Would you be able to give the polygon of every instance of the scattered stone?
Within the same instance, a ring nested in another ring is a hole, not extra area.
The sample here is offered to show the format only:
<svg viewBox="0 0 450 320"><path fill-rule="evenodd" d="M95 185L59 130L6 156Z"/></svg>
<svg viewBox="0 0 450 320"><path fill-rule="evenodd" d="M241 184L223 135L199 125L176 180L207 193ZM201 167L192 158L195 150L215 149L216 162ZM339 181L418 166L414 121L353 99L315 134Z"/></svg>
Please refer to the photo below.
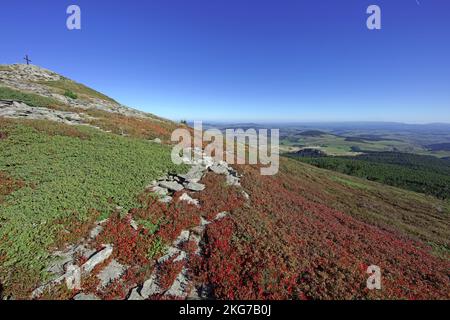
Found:
<svg viewBox="0 0 450 320"><path fill-rule="evenodd" d="M53 255L57 258L52 262L47 269L47 272L51 273L51 274L60 276L64 274L65 272L65 266L71 263L73 263L74 259L74 250L73 248L68 251L64 252L55 252Z"/></svg>
<svg viewBox="0 0 450 320"><path fill-rule="evenodd" d="M108 259L111 255L113 251L113 249L112 245L106 245L105 248L98 252L93 256L84 264L83 264L81 268L84 274L85 273L90 273L95 267L96 266L101 263Z"/></svg>
<svg viewBox="0 0 450 320"><path fill-rule="evenodd" d="M151 191L156 185L157 187L158 182L155 180L154 180L144 189L149 190Z"/></svg>
<svg viewBox="0 0 450 320"><path fill-rule="evenodd" d="M209 169L213 172L220 175L224 175L228 174L228 168L222 165L218 164L213 164Z"/></svg>
<svg viewBox="0 0 450 320"><path fill-rule="evenodd" d="M23 118L35 120L48 120L65 124L70 125L79 125L84 124L84 120L80 114L72 112L62 111L40 107L33 107L21 102L5 100L0 100L0 117L13 118Z"/></svg>
<svg viewBox="0 0 450 320"><path fill-rule="evenodd" d="M188 204L199 206L199 200L195 199L194 199L191 197L186 193L184 193L179 199L180 201L184 201L188 202Z"/></svg>
<svg viewBox="0 0 450 320"><path fill-rule="evenodd" d="M199 183L193 182L191 182L185 185L186 189L197 192L202 191L206 188L205 185Z"/></svg>
<svg viewBox="0 0 450 320"><path fill-rule="evenodd" d="M156 139L150 140L150 141L157 144L161 144L162 142L162 140L158 138L154 138Z"/></svg>
<svg viewBox="0 0 450 320"><path fill-rule="evenodd" d="M109 284L115 280L120 278L120 276L124 273L127 268L115 260L112 260L97 276L100 280L99 289L106 287Z"/></svg>
<svg viewBox="0 0 450 320"><path fill-rule="evenodd" d="M97 297L97 296L93 294L89 294L79 293L73 299L73 300L82 301L97 301L101 299Z"/></svg>
<svg viewBox="0 0 450 320"><path fill-rule="evenodd" d="M188 182L199 182L202 178L206 169L206 168L202 166L197 165L192 167L191 168L186 174L179 175L181 178Z"/></svg>
<svg viewBox="0 0 450 320"><path fill-rule="evenodd" d="M172 191L176 192L180 191L184 189L183 185L179 184L178 182L172 181L162 181L158 184L162 187Z"/></svg>
<svg viewBox="0 0 450 320"><path fill-rule="evenodd" d="M250 195L246 192L242 190L242 194L246 200L249 200L250 199Z"/></svg>

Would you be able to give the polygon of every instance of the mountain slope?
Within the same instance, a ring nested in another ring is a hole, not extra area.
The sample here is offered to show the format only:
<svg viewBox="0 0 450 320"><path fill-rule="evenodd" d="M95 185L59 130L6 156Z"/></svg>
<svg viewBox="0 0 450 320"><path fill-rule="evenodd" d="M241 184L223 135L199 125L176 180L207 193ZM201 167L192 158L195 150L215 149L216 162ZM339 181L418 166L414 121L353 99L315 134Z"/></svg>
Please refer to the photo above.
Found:
<svg viewBox="0 0 450 320"><path fill-rule="evenodd" d="M280 173L273 177L262 177L255 166L235 166L237 171L212 162L186 166L174 166L170 160L170 147L164 144L178 125L167 120L122 106L104 95L52 72L33 66L0 66L0 297L71 299L83 294L104 299L182 298L251 299L302 299L449 298L450 204L446 201L321 169L282 157ZM56 274L67 272L67 262L84 267L101 254L105 260L90 268L79 291L68 291L63 282L32 294ZM368 265L379 265L382 271L383 290L370 291L366 287ZM116 277L104 279L111 270L116 270Z"/></svg>

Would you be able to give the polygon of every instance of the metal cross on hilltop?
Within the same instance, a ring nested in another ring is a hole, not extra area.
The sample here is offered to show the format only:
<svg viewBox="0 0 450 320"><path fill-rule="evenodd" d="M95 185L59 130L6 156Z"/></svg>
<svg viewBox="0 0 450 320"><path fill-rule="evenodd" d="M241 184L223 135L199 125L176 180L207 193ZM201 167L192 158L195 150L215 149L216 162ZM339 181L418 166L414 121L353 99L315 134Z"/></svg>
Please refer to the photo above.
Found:
<svg viewBox="0 0 450 320"><path fill-rule="evenodd" d="M27 54L24 59L26 61L27 65L31 64L29 63L32 62L29 58Z"/></svg>

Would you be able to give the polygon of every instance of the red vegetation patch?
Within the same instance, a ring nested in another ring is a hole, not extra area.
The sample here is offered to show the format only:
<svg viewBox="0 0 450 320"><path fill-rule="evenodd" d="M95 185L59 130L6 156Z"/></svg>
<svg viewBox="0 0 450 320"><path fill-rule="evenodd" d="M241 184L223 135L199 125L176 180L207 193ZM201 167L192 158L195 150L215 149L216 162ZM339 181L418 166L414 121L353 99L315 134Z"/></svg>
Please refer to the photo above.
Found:
<svg viewBox="0 0 450 320"><path fill-rule="evenodd" d="M5 132L1 132L0 130L0 140L6 139L8 136L9 135Z"/></svg>

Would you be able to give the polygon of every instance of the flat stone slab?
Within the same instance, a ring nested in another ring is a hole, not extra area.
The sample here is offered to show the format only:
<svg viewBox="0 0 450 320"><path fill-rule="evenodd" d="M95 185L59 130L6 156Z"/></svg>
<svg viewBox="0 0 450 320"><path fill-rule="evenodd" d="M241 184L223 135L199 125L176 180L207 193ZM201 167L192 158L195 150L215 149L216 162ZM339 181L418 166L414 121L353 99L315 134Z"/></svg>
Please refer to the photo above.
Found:
<svg viewBox="0 0 450 320"><path fill-rule="evenodd" d="M164 196L168 195L168 189L160 187L161 186L155 186L150 189L153 193L154 193L160 196Z"/></svg>
<svg viewBox="0 0 450 320"><path fill-rule="evenodd" d="M113 249L112 245L106 245L105 248L93 255L86 263L82 265L81 269L82 269L83 273L89 273L99 264L103 262L108 259L111 255L113 251Z"/></svg>
<svg viewBox="0 0 450 320"><path fill-rule="evenodd" d="M166 189L177 192L182 190L184 189L183 185L182 185L175 181L162 181L160 182L159 183L160 187L166 188Z"/></svg>

